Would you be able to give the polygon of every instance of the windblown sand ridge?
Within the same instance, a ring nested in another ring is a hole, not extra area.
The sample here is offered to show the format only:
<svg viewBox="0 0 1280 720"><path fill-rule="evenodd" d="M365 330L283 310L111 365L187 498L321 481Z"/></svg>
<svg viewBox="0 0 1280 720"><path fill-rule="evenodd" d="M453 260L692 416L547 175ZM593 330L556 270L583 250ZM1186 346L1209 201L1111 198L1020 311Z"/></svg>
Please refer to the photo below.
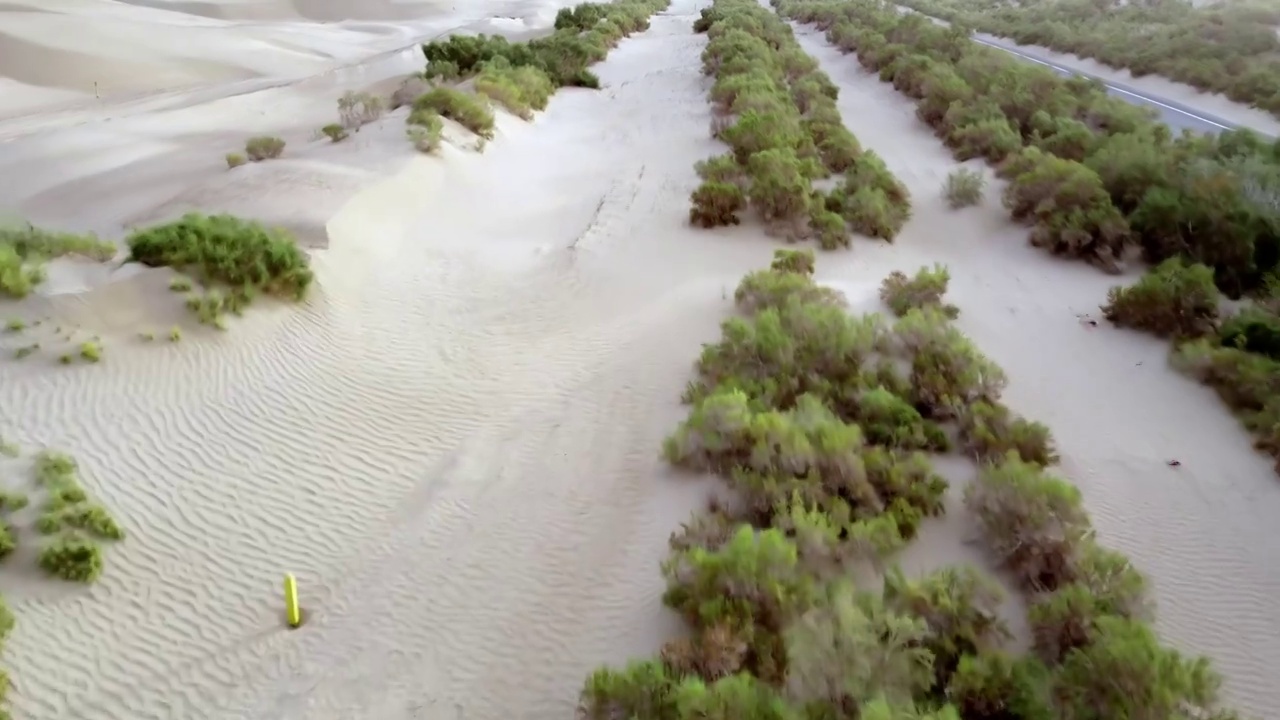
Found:
<svg viewBox="0 0 1280 720"><path fill-rule="evenodd" d="M532 125L507 118L484 156L446 145L442 159L414 158L395 115L339 146L308 145L305 137L332 109L342 83L375 83L404 69L377 70L19 138L0 148L0 195L37 221L115 233L125 224L200 206L327 230L328 248L315 254L319 288L302 308L256 308L226 334L194 332L177 345L146 346L128 338L130 324L179 304L164 290L167 274L147 271L86 293L45 298L22 307L109 336L108 357L101 365L67 368L0 360L0 435L72 451L85 467L85 481L131 532L92 591L67 591L3 576L20 622L4 658L13 671L15 716L30 718L563 718L569 716L584 674L597 665L652 653L677 624L660 606L662 542L704 494L705 486L671 473L656 455L662 438L684 414L676 401L689 376L688 358L732 307L725 296L745 271L765 265L774 246L750 228L708 233L686 226L692 160L716 153L698 57L705 40L690 33L696 0L682 0L598 67L603 91L562 91ZM1279 657L1280 632L1268 603L1280 589L1268 520L1280 511L1280 494L1268 465L1209 393L1165 370L1163 347L1136 335L1080 325L1116 280L1032 251L995 202L957 214L946 209L938 188L954 163L893 90L802 31L802 40L840 87L842 113L865 146L876 149L915 195L915 216L893 246L867 241L821 259L819 277L869 308L887 271L947 262L963 328L1010 373L1009 403L1055 428L1069 476L1080 483L1106 541L1130 554L1158 588L1163 631L1186 648L1211 653L1228 677L1231 700L1256 713L1280 703L1264 675ZM220 156L246 134L240 129L286 134L292 159L227 172ZM963 517L918 545L907 564L919 569L965 556ZM284 570L298 574L308 617L303 630L283 629L278 584Z"/></svg>

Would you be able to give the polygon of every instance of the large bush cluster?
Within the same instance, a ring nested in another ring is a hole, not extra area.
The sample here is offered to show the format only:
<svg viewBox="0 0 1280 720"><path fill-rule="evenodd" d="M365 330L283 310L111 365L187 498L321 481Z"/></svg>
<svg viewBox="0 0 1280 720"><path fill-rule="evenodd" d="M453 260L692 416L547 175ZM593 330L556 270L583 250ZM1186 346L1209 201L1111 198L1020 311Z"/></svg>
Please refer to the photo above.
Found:
<svg viewBox="0 0 1280 720"><path fill-rule="evenodd" d="M268 229L257 223L228 215L208 216L192 212L175 221L136 231L127 238L131 260L155 267L165 266L194 276L210 290L206 295L189 297L188 304L202 319L216 323L224 311L240 313L260 292L290 300L302 300L314 279L307 256L285 232Z"/></svg>
<svg viewBox="0 0 1280 720"><path fill-rule="evenodd" d="M964 26L943 27L872 0L776 0L781 14L825 29L828 39L846 52L856 52L860 63L917 101L917 113L961 159L981 157L997 165L997 172L1008 181L1003 200L1013 217L1032 225L1031 242L1063 256L1084 258L1107 269L1117 269L1126 255L1140 255L1154 266L1151 275L1133 287L1113 290L1104 309L1114 322L1178 339L1204 338L1179 352L1179 365L1214 387L1253 431L1260 447L1280 458L1280 394L1275 381L1280 331L1280 141L1269 143L1246 131L1175 137L1149 113L1108 96L1099 84L1080 78L1067 78L973 43ZM1219 336L1215 288L1231 297L1251 296L1255 302L1241 315L1224 320ZM1031 14L1040 12L1028 6L1001 12ZM1148 12L1147 4L1124 6L1134 13ZM1080 6L1080 18L1091 17L1098 11Z"/></svg>
<svg viewBox="0 0 1280 720"><path fill-rule="evenodd" d="M1280 41L1273 29L1280 24L1280 7L1244 2L1200 4L1171 0L1137 3L1116 0L1053 0L1036 3L1004 4L981 0L907 0L901 5L1011 39L1097 59L1113 68L1130 70L1135 76L1159 74L1208 91L1219 92L1239 102L1255 105L1280 116Z"/></svg>
<svg viewBox="0 0 1280 720"><path fill-rule="evenodd" d="M694 29L708 34L709 41L702 57L704 72L715 79L710 96L714 109L713 135L729 146L729 153L699 162L695 168L703 183L692 193L691 223L706 227L737 224L748 207L768 224L793 238L814 236L825 250L849 245L851 231L892 241L911 214L907 190L873 152L864 150L844 125L836 105L837 88L800 47L790 28L773 13L750 0L718 0L704 10ZM814 182L836 174L844 178L826 193L814 187Z"/></svg>
<svg viewBox="0 0 1280 720"><path fill-rule="evenodd" d="M581 695L580 716L594 720L715 718L932 720L1153 717L1191 719L1210 707L1218 680L1201 660L1188 660L1160 645L1145 624L1144 579L1121 557L1094 544L1078 491L1043 468L1055 458L1046 428L1018 418L999 402L1004 375L957 331L939 307L947 279L939 268L885 284L890 297L913 284L918 302L900 304L901 319L848 315L838 294L814 284L811 252L779 251L771 268L747 275L735 296L741 315L725 321L720 341L705 347L685 397L691 413L664 445L665 457L675 465L722 474L735 496L692 518L670 541L664 601L688 620L693 633L668 643L658 658L594 672ZM980 476L965 495L991 550L1033 600L1034 652L1021 657L1009 650L1009 632L996 612L1002 591L973 568L944 568L914 580L891 568L876 582L876 570L916 534L924 519L942 512L946 482L933 471L927 451L946 449L954 438L982 462Z"/></svg>
<svg viewBox="0 0 1280 720"><path fill-rule="evenodd" d="M473 36L455 35L422 45L428 63L425 75L429 78L458 79L483 74L487 68L528 68L517 75L506 74L503 80L520 88L523 103L536 107L532 99L543 92L543 82L549 82L554 88L570 86L599 88L599 79L587 69L591 64L601 61L624 37L648 29L650 16L668 6L670 0L621 0L606 4L585 3L558 11L555 21L555 31L549 36L525 42L511 42L500 36ZM477 89L486 84L493 89L493 76L477 83ZM511 89L498 89L500 95L508 95Z"/></svg>

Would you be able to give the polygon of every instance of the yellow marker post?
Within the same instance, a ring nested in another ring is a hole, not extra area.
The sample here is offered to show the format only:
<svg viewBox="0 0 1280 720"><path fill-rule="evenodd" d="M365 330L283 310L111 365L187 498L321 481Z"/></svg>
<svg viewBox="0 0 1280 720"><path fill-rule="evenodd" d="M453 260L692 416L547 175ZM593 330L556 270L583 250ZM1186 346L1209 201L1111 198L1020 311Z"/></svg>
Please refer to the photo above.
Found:
<svg viewBox="0 0 1280 720"><path fill-rule="evenodd" d="M286 573L284 581L284 587L287 617L290 628L298 628L302 623L298 599L297 584L296 579L292 573Z"/></svg>

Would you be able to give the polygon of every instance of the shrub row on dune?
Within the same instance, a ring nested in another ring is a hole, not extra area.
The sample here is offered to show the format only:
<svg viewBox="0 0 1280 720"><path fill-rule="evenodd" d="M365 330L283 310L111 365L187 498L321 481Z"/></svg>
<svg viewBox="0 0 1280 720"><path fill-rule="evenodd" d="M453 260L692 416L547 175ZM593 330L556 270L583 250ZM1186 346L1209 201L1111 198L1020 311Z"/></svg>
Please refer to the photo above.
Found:
<svg viewBox="0 0 1280 720"><path fill-rule="evenodd" d="M786 16L822 27L831 41L917 102L917 113L961 159L981 157L998 165L998 173L1009 180L1003 200L1013 216L1032 225L1031 242L1063 256L1084 258L1112 270L1128 255L1139 254L1156 267L1138 287L1114 290L1104 311L1114 322L1182 340L1201 338L1179 354L1177 364L1216 388L1257 437L1260 446L1280 458L1280 363L1265 350L1280 319L1280 142L1269 144L1248 131L1174 137L1148 113L1108 96L1099 84L1079 78L1066 79L970 41L967 29L939 26L918 15L905 14L873 1L780 0L777 7ZM1216 288L1230 296L1251 295L1257 302L1245 315L1220 325Z"/></svg>
<svg viewBox="0 0 1280 720"><path fill-rule="evenodd" d="M448 39L429 42L422 46L427 60L426 77L450 80L470 78L490 70L490 77L476 84L512 84L521 88L550 82L555 88L570 86L599 88L599 79L587 69L592 64L604 60L610 50L626 37L649 28L649 17L669 6L669 0L621 0L608 4L585 3L558 11L552 35L525 42L511 42L500 36L481 35L477 36L452 35ZM502 70L527 68L519 73Z"/></svg>
<svg viewBox="0 0 1280 720"><path fill-rule="evenodd" d="M907 0L899 4L930 15L1016 40L1096 59L1114 68L1130 70L1134 76L1157 74L1183 82L1205 91L1219 92L1239 102L1255 105L1280 116L1280 40L1273 29L1280 25L1280 8L1253 3L1215 3L1204 5L1182 2L1133 3L1116 0L1056 0L1033 4L1001 5L985 0Z"/></svg>
<svg viewBox="0 0 1280 720"><path fill-rule="evenodd" d="M1206 717L1218 681L1205 664L1161 647L1142 619L1147 609L1143 580L1123 558L1094 544L1077 490L1042 469L1056 459L1047 428L1017 417L999 402L1005 376L948 322L958 311L943 301L948 278L943 267L887 278L881 295L899 319L847 315L840 295L813 282L811 252L779 251L771 268L745 277L734 295L742 315L725 321L720 342L705 347L684 399L692 405L689 417L664 444L665 457L678 466L720 473L733 493L674 533L662 571L668 586L663 601L689 621L692 634L666 644L659 658L593 672L581 696L580 717L592 719L683 720L687 718L995 720L1029 718ZM945 568L912 580L896 569L876 573L942 506L947 483L934 472L927 452L954 446L980 462L980 474L965 495L997 560L1033 598L1034 653L1019 655L1009 650L1010 633L996 613L1001 588L972 567Z"/></svg>
<svg viewBox="0 0 1280 720"><path fill-rule="evenodd" d="M850 231L891 241L911 214L908 192L873 151L863 150L843 123L836 105L838 90L813 59L802 50L786 23L751 0L717 0L703 11L694 29L708 34L708 44L702 56L704 72L715 79L710 96L715 112L713 135L730 147L729 153L699 162L695 168L703 182L692 194L691 222L704 227L738 224L748 208L774 228L780 228L789 238L815 237L825 250L850 245ZM813 183L835 174L843 175L843 180L827 193L814 188Z"/></svg>
<svg viewBox="0 0 1280 720"><path fill-rule="evenodd" d="M599 80L587 67L602 60L624 38L649 28L649 17L667 7L670 0L623 0L609 4L585 3L558 11L552 35L524 42L511 42L503 37L454 35L422 45L428 63L423 78L448 82L472 79L475 94L450 87L436 87L416 98L408 122L408 136L419 150L430 153L439 147L443 130L442 117L451 119L486 140L494 136L495 119L485 97L528 121L535 111L544 110L556 89L569 86L599 88Z"/></svg>
<svg viewBox="0 0 1280 720"><path fill-rule="evenodd" d="M1234 296L1261 287L1280 262L1280 232L1273 203L1266 202L1268 189L1280 187L1280 145L1270 146L1247 131L1216 137L1186 135L1176 138L1147 111L1108 96L1100 84L1081 78L1065 79L1046 69L971 42L966 29L939 26L916 14L905 14L872 0L781 0L777 7L786 16L824 28L830 41L846 52L856 52L860 63L918 102L917 113L962 160L979 156L999 165L999 172L1010 181L1004 200L1014 216L1033 224L1032 241L1061 255L1083 258L1114 269L1128 250L1139 250L1153 264L1177 256L1214 267L1217 284Z"/></svg>

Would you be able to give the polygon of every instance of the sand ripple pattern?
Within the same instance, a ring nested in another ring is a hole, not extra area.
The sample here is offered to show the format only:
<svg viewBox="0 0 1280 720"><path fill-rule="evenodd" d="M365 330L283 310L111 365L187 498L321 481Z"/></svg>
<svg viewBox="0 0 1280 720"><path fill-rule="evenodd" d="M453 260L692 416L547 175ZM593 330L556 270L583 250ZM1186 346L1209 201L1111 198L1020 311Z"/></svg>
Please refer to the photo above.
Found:
<svg viewBox="0 0 1280 720"><path fill-rule="evenodd" d="M395 213L381 213L378 196L405 192L403 177L351 200L344 223L366 232L334 234L333 247L317 260L322 288L302 309L258 311L221 337L192 333L179 345L108 342L110 356L102 365L52 369L30 364L0 363L1 431L25 442L66 449L82 462L87 487L115 510L131 537L111 553L105 579L90 590L36 590L13 597L21 621L6 658L15 670L15 716L27 718L248 718L565 717L585 672L597 663L652 650L672 623L660 605L659 561L664 538L705 492L687 479L666 479L655 449L681 413L676 400L687 377L689 349L713 330L724 305L715 286L666 277L640 282L617 278L604 253L670 251L644 242L679 213L688 190L688 153L615 166L618 157L642 158L661 146L699 143L705 129L696 59L704 40L690 34L690 3L599 68L613 93L568 93L533 127L475 160L463 159L439 192ZM565 182L551 191L584 198L576 217L535 229L540 201L495 214L491 195L514 172L528 179L559 161L565 135L592 157L568 161ZM298 575L309 620L301 631L282 629L279 581L286 569ZM649 103L658 84L690 110L672 114ZM608 135L641 119L674 135ZM488 241L500 225L523 235ZM568 251L584 226L589 242ZM670 215L651 218L660 202ZM482 202L489 213L465 212Z"/></svg>

